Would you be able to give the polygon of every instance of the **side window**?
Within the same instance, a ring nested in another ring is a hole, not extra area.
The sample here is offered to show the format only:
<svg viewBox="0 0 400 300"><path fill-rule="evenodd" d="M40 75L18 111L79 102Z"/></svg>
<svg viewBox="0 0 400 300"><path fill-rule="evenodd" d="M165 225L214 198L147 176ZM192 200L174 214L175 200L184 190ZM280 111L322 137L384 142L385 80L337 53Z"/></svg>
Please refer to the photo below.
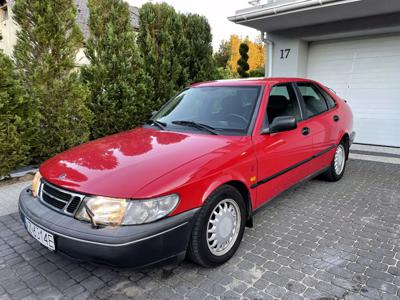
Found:
<svg viewBox="0 0 400 300"><path fill-rule="evenodd" d="M302 95L304 102L307 116L310 117L317 115L328 110L328 107L326 102L324 98L318 88L311 83L303 82L299 83L297 83L301 96Z"/></svg>
<svg viewBox="0 0 400 300"><path fill-rule="evenodd" d="M272 87L269 98L268 102L267 111L268 122L271 123L276 117L285 116L294 116L297 121L301 120L301 115L299 106L295 91L291 84L283 84Z"/></svg>
<svg viewBox="0 0 400 300"><path fill-rule="evenodd" d="M320 90L324 97L328 105L329 109L331 109L335 107L336 106L336 102L334 100L324 89L320 88L319 90Z"/></svg>

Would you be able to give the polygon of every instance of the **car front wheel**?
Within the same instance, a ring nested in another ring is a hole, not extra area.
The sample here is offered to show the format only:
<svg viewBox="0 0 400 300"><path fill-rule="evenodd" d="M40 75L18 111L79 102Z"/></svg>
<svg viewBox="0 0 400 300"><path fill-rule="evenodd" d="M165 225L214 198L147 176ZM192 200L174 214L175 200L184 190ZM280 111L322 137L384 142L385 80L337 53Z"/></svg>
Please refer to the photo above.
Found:
<svg viewBox="0 0 400 300"><path fill-rule="evenodd" d="M244 232L246 217L246 213L245 204L242 196L233 186L225 185L219 188L208 197L201 210L195 222L188 250L188 255L191 260L200 265L206 267L213 267L224 263L231 258L239 247Z"/></svg>

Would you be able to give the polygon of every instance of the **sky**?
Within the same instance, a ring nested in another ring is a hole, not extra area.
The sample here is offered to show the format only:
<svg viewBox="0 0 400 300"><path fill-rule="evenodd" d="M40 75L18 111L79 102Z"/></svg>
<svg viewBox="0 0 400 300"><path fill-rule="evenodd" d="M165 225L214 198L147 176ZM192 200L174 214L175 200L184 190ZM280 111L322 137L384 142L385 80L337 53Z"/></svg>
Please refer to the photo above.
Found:
<svg viewBox="0 0 400 300"><path fill-rule="evenodd" d="M237 25L227 19L227 17L234 15L236 10L250 7L247 0L174 0L154 1L154 0L150 2L165 2L171 5L178 11L184 13L196 13L204 16L208 19L212 29L213 39L213 45L214 51L218 50L220 42L225 39L229 39L230 34L236 34L243 37L248 36L253 40L260 35L258 31L242 25ZM148 0L125 0L131 5L139 7L143 4L150 1Z"/></svg>

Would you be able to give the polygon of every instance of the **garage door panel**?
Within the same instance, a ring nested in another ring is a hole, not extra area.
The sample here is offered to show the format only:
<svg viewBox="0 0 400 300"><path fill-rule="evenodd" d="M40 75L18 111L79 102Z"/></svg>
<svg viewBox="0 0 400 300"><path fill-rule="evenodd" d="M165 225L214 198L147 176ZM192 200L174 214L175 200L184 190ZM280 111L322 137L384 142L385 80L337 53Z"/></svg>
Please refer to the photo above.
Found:
<svg viewBox="0 0 400 300"><path fill-rule="evenodd" d="M366 141L366 143L371 144L391 146L395 146L395 147L399 146L396 141L400 141L400 131L398 131L396 126L398 126L398 121L390 120L374 120L361 118L355 119L355 127L359 128L363 128L363 130L357 132L358 139L362 141ZM386 129L378 135L375 134L376 130L376 125L378 124Z"/></svg>
<svg viewBox="0 0 400 300"><path fill-rule="evenodd" d="M357 78L350 78L351 82L350 83L347 87L349 89L354 89L352 88L359 89L364 88L369 91L371 92L373 90L378 90L382 91L386 89L389 89L394 90L398 86L399 82L396 80L392 78L387 79L385 75L380 76L378 73L378 75L373 78L373 79L369 77L364 80ZM370 86L366 86L365 83L366 81L369 82Z"/></svg>
<svg viewBox="0 0 400 300"><path fill-rule="evenodd" d="M316 49L310 48L309 51L312 56L315 49L315 52L323 51L328 59L328 61L331 60L336 59L337 53L337 47L341 47L340 48L341 53L344 55L336 60L345 60L352 56L355 49L353 48L345 47L338 45L331 45L317 44L318 48Z"/></svg>
<svg viewBox="0 0 400 300"><path fill-rule="evenodd" d="M400 67L400 55L398 56L394 56L382 58L373 58L369 57L367 58L357 58L354 64L354 69L353 69L355 74L363 74L364 71L371 72L371 68L373 68L373 73L383 73L389 71L389 72L398 70Z"/></svg>
<svg viewBox="0 0 400 300"><path fill-rule="evenodd" d="M383 43L378 40L373 40L369 42L376 42L377 44L372 47L365 46L360 44L360 48L356 49L357 51L357 56L360 58L369 58L367 57L373 58L377 58L394 56L398 55L398 54L400 50L400 43L388 43L390 42Z"/></svg>
<svg viewBox="0 0 400 300"><path fill-rule="evenodd" d="M309 78L319 81L335 90L340 96L346 99L353 110L355 117L355 129L357 133L356 142L400 147L400 35L359 39L310 43L307 74Z"/></svg>
<svg viewBox="0 0 400 300"><path fill-rule="evenodd" d="M350 74L352 70L352 62L351 60L341 61L326 61L320 60L322 61L318 61L312 62L316 64L314 65L309 67L309 71L313 74L319 74L327 76L331 76L335 77L340 78L337 73L332 73L331 70L334 69L341 69L342 73L346 73ZM320 68L320 64L324 64L324 68Z"/></svg>

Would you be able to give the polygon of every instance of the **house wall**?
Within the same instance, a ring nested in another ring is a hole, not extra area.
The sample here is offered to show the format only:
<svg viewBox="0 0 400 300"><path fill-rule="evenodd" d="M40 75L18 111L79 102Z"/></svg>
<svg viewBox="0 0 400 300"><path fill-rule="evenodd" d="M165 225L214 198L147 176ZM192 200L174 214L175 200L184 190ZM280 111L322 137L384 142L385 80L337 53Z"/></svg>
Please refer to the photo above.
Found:
<svg viewBox="0 0 400 300"><path fill-rule="evenodd" d="M76 64L80 66L89 64L89 61L84 52L84 50L86 49L82 48L78 51L76 58Z"/></svg>
<svg viewBox="0 0 400 300"><path fill-rule="evenodd" d="M307 62L308 52L308 42L299 39L293 38L288 38L283 36L272 34L268 34L268 39L273 42L272 61L272 76L277 77L302 77L306 75Z"/></svg>
<svg viewBox="0 0 400 300"><path fill-rule="evenodd" d="M6 18L4 11L0 9L0 20L2 20L0 24L0 33L3 38L0 41L0 49L4 51L5 54L12 56L13 54L13 49L17 41L17 37L18 25L13 21L12 16L12 11L8 9L8 15ZM80 66L90 63L84 53L84 48L81 48L78 52L76 58L76 64Z"/></svg>
<svg viewBox="0 0 400 300"><path fill-rule="evenodd" d="M12 13L11 9L7 9L7 14L4 10L0 10L0 35L2 36L2 40L0 40L0 49L2 49L7 55L11 56L13 51L13 48L16 42L16 34L18 27L15 23L12 18Z"/></svg>

